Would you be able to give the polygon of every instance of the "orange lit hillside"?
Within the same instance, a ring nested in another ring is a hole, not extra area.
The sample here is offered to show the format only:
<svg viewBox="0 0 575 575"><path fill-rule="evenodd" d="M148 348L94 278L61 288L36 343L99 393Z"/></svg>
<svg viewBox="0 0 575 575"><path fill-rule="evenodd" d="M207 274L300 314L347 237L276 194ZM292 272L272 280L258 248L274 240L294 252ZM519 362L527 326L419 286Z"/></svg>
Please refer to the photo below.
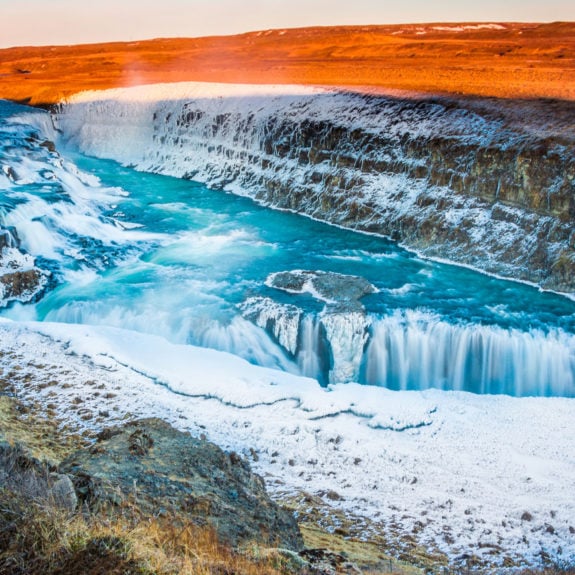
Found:
<svg viewBox="0 0 575 575"><path fill-rule="evenodd" d="M252 83L296 83L360 87L517 98L551 98L575 100L575 23L548 24L443 24L349 27L327 27L256 32L234 36L190 39L167 39L135 42L53 47L26 47L0 50L0 97L38 104L49 104L78 91L158 82L205 81Z"/></svg>

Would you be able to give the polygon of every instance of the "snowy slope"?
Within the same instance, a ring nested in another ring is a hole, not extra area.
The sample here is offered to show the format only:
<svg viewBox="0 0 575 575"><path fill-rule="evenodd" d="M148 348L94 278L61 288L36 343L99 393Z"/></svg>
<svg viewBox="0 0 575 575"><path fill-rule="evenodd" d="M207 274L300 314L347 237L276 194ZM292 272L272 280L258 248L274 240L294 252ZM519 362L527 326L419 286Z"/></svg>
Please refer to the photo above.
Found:
<svg viewBox="0 0 575 575"><path fill-rule="evenodd" d="M160 338L109 328L64 325L2 322L0 328L3 353L0 364L3 376L20 366L14 382L24 396L57 403L61 419L88 428L125 417L158 416L195 434L206 433L208 438L226 449L236 450L251 459L255 451L259 455L253 466L276 496L304 491L323 498L328 507L342 510L388 535L398 552L406 535L430 549L437 548L449 554L453 560L465 553L476 556L484 564L499 565L507 558L539 565L544 551L554 561L566 563L575 557L575 507L572 485L575 474L575 437L571 431L575 413L575 399L513 398L502 396L479 396L458 392L394 392L379 388L349 384L322 388L313 380L255 366L226 353L168 343Z"/></svg>

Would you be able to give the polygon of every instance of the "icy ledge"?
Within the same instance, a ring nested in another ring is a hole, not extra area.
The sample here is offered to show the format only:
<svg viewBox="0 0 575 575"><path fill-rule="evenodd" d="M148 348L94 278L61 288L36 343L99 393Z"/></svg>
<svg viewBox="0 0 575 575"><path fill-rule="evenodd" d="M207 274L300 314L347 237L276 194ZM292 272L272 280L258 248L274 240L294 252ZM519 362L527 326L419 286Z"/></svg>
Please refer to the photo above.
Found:
<svg viewBox="0 0 575 575"><path fill-rule="evenodd" d="M227 353L171 344L161 338L113 329L71 325L0 322L1 372L10 374L19 394L57 405L60 417L88 428L123 419L128 412L132 417L159 416L180 429L205 434L218 445L251 457L257 453L253 466L277 496L304 491L323 498L326 505L370 522L400 549L406 538L447 553L453 560L465 553L476 557L481 565L500 565L507 559L539 566L545 556L563 564L575 557L575 505L571 487L575 472L575 435L571 433L575 412L575 400L560 398L513 398L502 396L479 396L457 392L394 392L380 388L347 384L322 388L313 380L255 366Z"/></svg>
<svg viewBox="0 0 575 575"><path fill-rule="evenodd" d="M442 98L399 98L339 92L296 86L260 86L187 83L154 85L78 94L60 108L56 121L70 144L88 154L117 160L143 170L199 180L211 186L250 196L269 206L294 211L338 225L389 236L424 255L467 265L501 276L535 283L545 288L568 292L575 292L575 255L572 232L575 221L575 144L565 131L556 130L552 121L538 131L530 127L530 120L507 122L504 107L491 103L481 107Z"/></svg>

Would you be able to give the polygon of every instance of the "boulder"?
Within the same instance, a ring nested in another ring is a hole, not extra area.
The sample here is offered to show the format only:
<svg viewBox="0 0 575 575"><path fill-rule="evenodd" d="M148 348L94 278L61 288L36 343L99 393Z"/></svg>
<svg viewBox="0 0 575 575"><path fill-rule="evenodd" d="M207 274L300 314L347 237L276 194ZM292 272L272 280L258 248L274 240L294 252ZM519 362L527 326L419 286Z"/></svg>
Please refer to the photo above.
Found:
<svg viewBox="0 0 575 575"><path fill-rule="evenodd" d="M153 418L131 422L125 425L104 430L90 449L78 451L61 464L59 471L72 477L80 501L92 508L118 505L130 500L146 515L172 517L179 522L214 527L220 541L233 546L255 541L265 544L298 550L304 546L296 521L291 514L274 503L268 496L262 479L251 471L249 464L236 453L227 453L210 442L192 437L189 433L181 432L161 420Z"/></svg>
<svg viewBox="0 0 575 575"><path fill-rule="evenodd" d="M325 301L329 309L336 311L363 311L363 306L358 302L364 296L378 291L369 281L362 277L316 270L294 270L274 273L267 278L266 284L271 287L291 293L308 293L317 299Z"/></svg>

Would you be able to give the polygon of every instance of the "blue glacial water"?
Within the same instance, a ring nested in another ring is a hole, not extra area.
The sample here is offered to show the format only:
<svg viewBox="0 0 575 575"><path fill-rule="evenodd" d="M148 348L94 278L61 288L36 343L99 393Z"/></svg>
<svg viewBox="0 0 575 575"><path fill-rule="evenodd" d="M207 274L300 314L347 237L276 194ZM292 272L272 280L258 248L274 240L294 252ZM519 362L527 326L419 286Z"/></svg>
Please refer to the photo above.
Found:
<svg viewBox="0 0 575 575"><path fill-rule="evenodd" d="M68 270L67 280L33 306L14 306L2 314L19 319L110 325L162 335L172 341L210 347L235 353L255 363L316 377L323 383L338 382L338 374L347 373L345 379L397 389L423 389L432 387L486 393L575 396L575 301L522 284L495 279L464 268L426 261L387 240L333 227L290 213L269 210L248 199L206 188L200 183L138 172L112 162L76 156L72 160L83 170L98 176L105 186L119 186L128 193L102 215L118 220L125 228L157 235L137 245L119 242L94 243L88 253L98 266L82 265L69 253L58 258L57 266ZM361 299L366 314L353 318L347 314L321 322L324 303L309 294L290 294L265 285L266 278L274 272L297 269L330 271L367 278L379 291ZM277 303L296 305L303 313L299 325L287 324L281 329L296 330L297 350L285 350L272 335L243 317L239 307L247 298L265 297ZM81 247L85 241L79 228L74 241ZM334 369L337 363L348 366L346 370ZM338 329L329 329L329 321L337 323Z"/></svg>

